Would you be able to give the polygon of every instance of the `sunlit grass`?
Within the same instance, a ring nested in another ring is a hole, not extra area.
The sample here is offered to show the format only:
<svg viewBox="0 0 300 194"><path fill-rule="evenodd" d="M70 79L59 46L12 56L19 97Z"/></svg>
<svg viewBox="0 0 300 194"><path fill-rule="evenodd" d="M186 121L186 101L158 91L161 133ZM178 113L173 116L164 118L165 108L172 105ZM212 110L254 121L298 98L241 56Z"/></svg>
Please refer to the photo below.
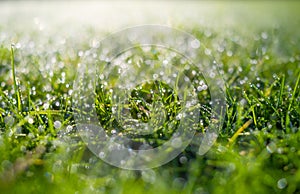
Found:
<svg viewBox="0 0 300 194"><path fill-rule="evenodd" d="M129 171L116 168L105 163L89 151L76 132L76 124L73 117L72 94L72 86L76 73L76 68L86 54L92 52L99 43L99 34L107 33L96 29L82 29L82 37L64 37L58 33L45 35L39 28L14 32L12 40L1 40L4 34L10 32L10 24L0 24L0 104L0 187L1 193L88 193L295 193L300 192L300 85L300 42L299 15L295 11L283 10L279 13L287 18L275 18L279 8L265 8L272 11L268 18L260 22L245 16L232 17L232 25L214 27L218 22L209 23L193 21L187 24L173 21L171 25L191 33L210 49L205 52L214 56L226 84L226 117L217 141L207 154L201 156L197 155L199 142L194 141L177 157L169 163L155 169L144 171ZM166 107L170 114L166 122L172 122L181 105L176 105L177 97L174 91L162 95L156 87L172 90L161 82L141 85L137 84L128 103L132 117L147 123L155 114L149 112L152 101L162 101L162 106ZM95 104L102 125L107 125L107 132L111 133L110 124L115 123L111 118L111 98L106 90L98 89ZM210 109L208 95L199 93L200 111L202 116L197 133L200 137L209 121ZM161 139L155 133L147 139L160 144ZM257 19L267 14L253 10ZM152 90L158 96L151 98L146 95ZM11 48L11 41L15 43ZM127 131L121 129L122 134ZM132 135L130 130L127 135Z"/></svg>

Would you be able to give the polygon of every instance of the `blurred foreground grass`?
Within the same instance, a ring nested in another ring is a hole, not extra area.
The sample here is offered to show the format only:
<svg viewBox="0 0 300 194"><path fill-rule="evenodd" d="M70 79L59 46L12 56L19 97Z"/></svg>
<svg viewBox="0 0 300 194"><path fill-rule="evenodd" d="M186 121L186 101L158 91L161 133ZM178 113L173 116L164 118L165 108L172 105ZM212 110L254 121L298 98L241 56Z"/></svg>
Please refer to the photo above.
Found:
<svg viewBox="0 0 300 194"><path fill-rule="evenodd" d="M6 13L6 18L0 26L0 183L0 193L178 193L300 193L300 82L300 15L297 10L300 4L296 2L282 3L251 3L231 2L234 8L230 8L229 3L193 3L185 5L190 9L183 13L176 12L186 8L180 4L167 9L168 14L174 13L174 18L160 14L156 19L144 19L148 22L154 21L187 31L196 37L209 48L206 52L214 56L221 69L226 84L227 104L226 119L217 141L210 151L202 157L196 154L194 145L189 146L183 153L171 162L161 167L145 171L130 171L118 169L105 163L91 153L78 136L72 114L71 102L72 85L76 72L76 67L84 55L92 49L111 28L103 26L99 28L87 25L73 24L76 28L70 31L68 23L58 22L59 28L43 29L43 24L38 18L33 19L34 27L26 27L22 23L23 12L18 16L18 9ZM202 7L210 7L214 12L197 13L196 10L206 10ZM12 60L15 64L16 78L12 76ZM14 56L10 47L12 41L14 45ZM25 16L24 23L29 21ZM12 4L10 10L17 4ZM190 22L184 22L187 17Z"/></svg>

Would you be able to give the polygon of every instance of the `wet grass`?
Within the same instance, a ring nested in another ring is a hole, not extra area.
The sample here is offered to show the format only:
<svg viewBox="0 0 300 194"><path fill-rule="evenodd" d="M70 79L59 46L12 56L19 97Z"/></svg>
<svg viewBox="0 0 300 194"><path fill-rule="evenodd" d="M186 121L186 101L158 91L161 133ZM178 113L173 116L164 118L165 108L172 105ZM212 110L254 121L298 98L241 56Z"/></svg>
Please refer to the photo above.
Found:
<svg viewBox="0 0 300 194"><path fill-rule="evenodd" d="M129 171L116 168L105 163L89 151L76 132L76 124L73 117L72 100L72 86L76 73L76 66L82 61L82 57L94 49L89 38L76 39L71 37L58 44L53 37L45 37L36 32L29 32L37 35L28 40L25 33L18 35L18 41L13 45L1 43L0 52L0 193L95 193L300 193L300 187L300 42L299 17L289 16L295 20L272 21L273 25L261 26L253 24L246 30L240 22L230 28L210 28L197 23L187 26L178 24L174 26L189 32L195 36L211 50L206 50L207 54L211 53L215 57L226 84L226 117L217 141L207 154L200 156L196 154L198 142L192 142L185 151L169 163L155 169L144 171ZM178 100L173 92L164 95L159 93L157 87L170 89L162 83L148 83L134 90L128 105L131 109L130 115L147 122L151 116L148 109L151 103L160 99L171 115L166 121L172 121L180 106L169 102ZM110 125L111 119L110 98L104 91L97 91L96 105L103 125ZM199 124L198 133L204 132L210 109L207 100L202 96L198 96L202 104L202 120ZM161 140L159 134L147 137L159 145ZM84 37L93 37L97 33L86 30ZM151 90L157 95L152 97L147 95ZM5 31L0 27L0 33ZM199 53L199 58L204 53Z"/></svg>

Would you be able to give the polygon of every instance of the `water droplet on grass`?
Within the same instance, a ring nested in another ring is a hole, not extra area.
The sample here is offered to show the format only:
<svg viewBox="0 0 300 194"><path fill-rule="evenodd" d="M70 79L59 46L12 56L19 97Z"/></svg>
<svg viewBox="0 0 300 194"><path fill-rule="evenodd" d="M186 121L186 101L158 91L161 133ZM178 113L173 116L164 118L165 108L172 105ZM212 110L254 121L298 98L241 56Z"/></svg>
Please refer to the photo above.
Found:
<svg viewBox="0 0 300 194"><path fill-rule="evenodd" d="M28 121L29 124L33 124L34 123L34 119L32 117L28 117L27 121Z"/></svg>
<svg viewBox="0 0 300 194"><path fill-rule="evenodd" d="M182 158L181 156L179 160L181 164L185 164L187 161L188 160L186 156L182 156Z"/></svg>
<svg viewBox="0 0 300 194"><path fill-rule="evenodd" d="M199 92L205 90L207 90L208 86L207 88L207 85L201 85L203 86L198 86L197 89Z"/></svg>
<svg viewBox="0 0 300 194"><path fill-rule="evenodd" d="M276 147L277 148L275 143L273 142L272 142L268 144L266 148L269 153L272 153L276 151Z"/></svg>
<svg viewBox="0 0 300 194"><path fill-rule="evenodd" d="M200 41L196 39L191 42L191 47L195 49L199 48L200 46Z"/></svg>
<svg viewBox="0 0 300 194"><path fill-rule="evenodd" d="M56 103L55 101L55 106L58 107L60 106L60 102L58 100Z"/></svg>
<svg viewBox="0 0 300 194"><path fill-rule="evenodd" d="M105 153L104 152L100 152L99 154L99 158L103 159L104 157L105 159Z"/></svg>
<svg viewBox="0 0 300 194"><path fill-rule="evenodd" d="M262 31L261 36L263 39L267 39L268 38L268 34L265 32L263 32Z"/></svg>
<svg viewBox="0 0 300 194"><path fill-rule="evenodd" d="M66 132L69 133L72 131L73 127L70 125L69 124L66 128Z"/></svg>
<svg viewBox="0 0 300 194"><path fill-rule="evenodd" d="M60 121L55 121L54 124L54 128L57 129L61 128L61 124L62 125Z"/></svg>
<svg viewBox="0 0 300 194"><path fill-rule="evenodd" d="M169 64L168 63L168 60L164 60L163 63L165 65Z"/></svg>
<svg viewBox="0 0 300 194"><path fill-rule="evenodd" d="M180 113L176 116L176 120L182 120L180 119L184 116Z"/></svg>
<svg viewBox="0 0 300 194"><path fill-rule="evenodd" d="M233 54L233 52L229 50L226 52L226 53L228 57L231 57Z"/></svg>
<svg viewBox="0 0 300 194"><path fill-rule="evenodd" d="M284 153L284 149L280 147L280 148L277 149L277 153L279 154L283 154Z"/></svg>
<svg viewBox="0 0 300 194"><path fill-rule="evenodd" d="M41 133L45 131L45 127L41 125L38 127L39 132Z"/></svg>
<svg viewBox="0 0 300 194"><path fill-rule="evenodd" d="M273 127L271 123L269 122L268 121L267 125L270 130L272 127Z"/></svg>
<svg viewBox="0 0 300 194"><path fill-rule="evenodd" d="M286 178L283 178L279 180L278 179L277 186L279 189L283 189L287 186L287 182Z"/></svg>
<svg viewBox="0 0 300 194"><path fill-rule="evenodd" d="M211 50L209 49L205 49L205 54L209 56L211 55Z"/></svg>

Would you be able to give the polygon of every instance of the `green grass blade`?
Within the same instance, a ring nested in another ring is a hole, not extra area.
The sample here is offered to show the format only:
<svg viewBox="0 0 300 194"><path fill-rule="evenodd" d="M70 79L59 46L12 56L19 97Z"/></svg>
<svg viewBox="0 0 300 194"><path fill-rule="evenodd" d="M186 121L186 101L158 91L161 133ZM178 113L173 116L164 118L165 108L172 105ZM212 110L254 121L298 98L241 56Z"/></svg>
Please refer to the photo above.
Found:
<svg viewBox="0 0 300 194"><path fill-rule="evenodd" d="M22 110L22 106L20 93L16 78L15 71L15 67L14 52L13 43L11 46L11 61L12 73L14 88L16 94L16 98L17 102L18 112L21 112Z"/></svg>

